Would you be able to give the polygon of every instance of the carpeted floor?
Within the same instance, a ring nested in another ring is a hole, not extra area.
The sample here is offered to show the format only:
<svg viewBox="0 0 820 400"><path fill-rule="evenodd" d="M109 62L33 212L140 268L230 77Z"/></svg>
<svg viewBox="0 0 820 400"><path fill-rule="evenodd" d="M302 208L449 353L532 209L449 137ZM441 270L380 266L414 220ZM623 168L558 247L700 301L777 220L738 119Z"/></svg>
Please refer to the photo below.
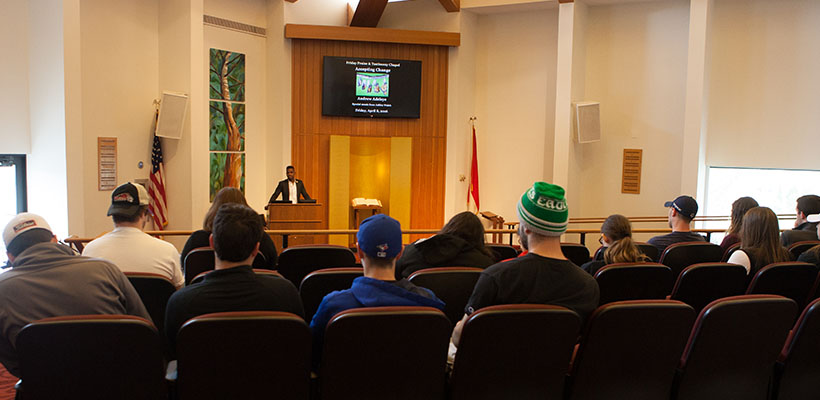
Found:
<svg viewBox="0 0 820 400"><path fill-rule="evenodd" d="M8 372L2 364L0 364L0 400L13 400L15 396L15 391L14 386L19 379Z"/></svg>

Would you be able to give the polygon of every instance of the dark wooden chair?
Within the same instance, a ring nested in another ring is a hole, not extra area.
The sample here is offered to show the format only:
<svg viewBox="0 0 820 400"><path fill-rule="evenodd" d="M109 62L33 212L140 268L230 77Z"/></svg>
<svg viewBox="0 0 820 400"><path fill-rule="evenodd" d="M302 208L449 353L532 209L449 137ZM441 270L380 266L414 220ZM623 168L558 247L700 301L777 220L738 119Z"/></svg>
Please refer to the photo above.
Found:
<svg viewBox="0 0 820 400"><path fill-rule="evenodd" d="M788 249L792 257L792 260L796 261L799 256L804 252L809 249L815 246L820 245L820 241L816 241L803 241L797 242L788 247Z"/></svg>
<svg viewBox="0 0 820 400"><path fill-rule="evenodd" d="M518 256L519 252L513 247L509 245L497 243L487 243L486 246L488 248L492 251L495 256L495 261L498 262L508 259L514 258Z"/></svg>
<svg viewBox="0 0 820 400"><path fill-rule="evenodd" d="M302 280L299 289L300 295L305 313L305 320L310 323L321 302L326 295L334 291L347 289L351 288L354 279L363 275L363 269L359 267L344 267L340 268L330 268L317 270L310 273Z"/></svg>
<svg viewBox="0 0 820 400"><path fill-rule="evenodd" d="M677 400L750 399L766 399L769 383L773 368L797 313L795 301L784 297L768 295L745 295L719 299L706 306L700 313L683 354L671 397Z"/></svg>
<svg viewBox="0 0 820 400"><path fill-rule="evenodd" d="M673 280L672 274L669 267L656 263L618 263L604 266L594 274L600 290L600 305L618 301L648 299L664 299L671 291Z"/></svg>
<svg viewBox="0 0 820 400"><path fill-rule="evenodd" d="M797 400L820 399L820 392L817 385L820 374L820 329L820 298L810 303L804 310L794 326L786 342L775 366L775 373L773 382L772 399L783 400Z"/></svg>
<svg viewBox="0 0 820 400"><path fill-rule="evenodd" d="M124 272L125 275L136 290L159 332L164 332L164 324L166 307L169 297L176 291L176 287L169 279L162 275L150 273L132 272Z"/></svg>
<svg viewBox="0 0 820 400"><path fill-rule="evenodd" d="M569 400L614 399L632 399L637 400L664 399L668 398L678 363L696 316L692 307L678 301L662 300L637 300L610 303L599 307L591 316L572 365L568 390Z"/></svg>
<svg viewBox="0 0 820 400"><path fill-rule="evenodd" d="M685 268L679 275L670 295L670 299L681 301L693 307L697 313L711 302L720 298L740 295L745 293L748 279L746 269L740 265L724 263L698 263Z"/></svg>
<svg viewBox="0 0 820 400"><path fill-rule="evenodd" d="M429 289L440 299L445 302L445 314L452 323L454 325L463 318L465 307L473 291L474 286L483 270L479 268L463 267L439 267L419 270L410 275L409 280L415 285Z"/></svg>
<svg viewBox="0 0 820 400"><path fill-rule="evenodd" d="M257 399L273 397L280 399L307 399L310 392L310 365L311 337L309 328L302 318L292 313L265 311L248 311L207 314L193 318L181 326L177 339L177 372L176 391L179 399Z"/></svg>
<svg viewBox="0 0 820 400"><path fill-rule="evenodd" d="M566 258L575 264L579 266L589 261L590 257L589 249L585 245L577 243L565 243L561 242L561 248L562 252Z"/></svg>
<svg viewBox="0 0 820 400"><path fill-rule="evenodd" d="M168 397L168 390L164 378L163 354L159 336L151 322L139 317L124 315L79 315L43 319L25 326L16 337L16 350L20 361L21 377L18 394L19 398L30 400L47 399L163 399Z"/></svg>
<svg viewBox="0 0 820 400"><path fill-rule="evenodd" d="M353 267L356 263L356 256L348 247L333 245L300 245L286 248L279 256L278 265L278 270L284 277L292 282L294 286L299 287L302 281L309 273L319 269L338 267Z"/></svg>
<svg viewBox="0 0 820 400"><path fill-rule="evenodd" d="M450 384L450 400L513 399L562 399L563 386L570 359L580 329L580 318L573 311L557 306L521 304L488 307L475 311L465 322L453 368Z"/></svg>
<svg viewBox="0 0 820 400"><path fill-rule="evenodd" d="M658 260L660 255L659 249L655 246L648 243L642 242L636 242L635 244L642 253L647 256L651 260Z"/></svg>
<svg viewBox="0 0 820 400"><path fill-rule="evenodd" d="M746 294L771 294L787 297L795 301L800 309L807 304L818 275L818 270L816 265L802 262L785 262L770 264L759 270L752 279L747 289Z"/></svg>
<svg viewBox="0 0 820 400"><path fill-rule="evenodd" d="M427 307L377 307L351 309L335 315L328 324L326 329L319 377L321 399L445 399L445 369L448 343L451 333L450 322L440 310ZM365 372L368 379L361 379Z"/></svg>
<svg viewBox="0 0 820 400"><path fill-rule="evenodd" d="M718 245L707 242L683 242L670 245L663 251L660 257L659 262L670 267L675 280L682 270L691 265L699 263L714 262L720 262L723 255L723 250Z"/></svg>
<svg viewBox="0 0 820 400"><path fill-rule="evenodd" d="M183 263L183 271L185 278L185 285L191 284L194 278L205 272L214 270L215 266L214 251L212 247L200 247L192 250L187 254ZM264 255L261 252L256 255L252 265L255 268L265 268L267 263Z"/></svg>
<svg viewBox="0 0 820 400"><path fill-rule="evenodd" d="M728 260L735 251L739 249L742 244L742 243L738 242L738 243L733 244L726 249L721 259L721 262L727 262Z"/></svg>

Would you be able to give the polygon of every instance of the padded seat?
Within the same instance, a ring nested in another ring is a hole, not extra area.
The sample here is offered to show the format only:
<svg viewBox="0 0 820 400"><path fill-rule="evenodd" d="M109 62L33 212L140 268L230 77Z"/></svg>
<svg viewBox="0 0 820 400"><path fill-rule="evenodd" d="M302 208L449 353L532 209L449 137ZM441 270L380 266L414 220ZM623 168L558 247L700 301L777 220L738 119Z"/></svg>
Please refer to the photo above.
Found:
<svg viewBox="0 0 820 400"><path fill-rule="evenodd" d="M820 245L820 241L813 240L811 241L803 241L797 242L788 247L788 249L792 257L792 260L796 260L802 253L811 248L815 246Z"/></svg>
<svg viewBox="0 0 820 400"><path fill-rule="evenodd" d="M546 305L518 304L485 307L472 313L464 325L453 368L450 389L450 400L513 399L519 400L534 399L562 399L563 386L570 359L580 329L580 318L576 313L563 307Z"/></svg>
<svg viewBox="0 0 820 400"><path fill-rule="evenodd" d="M166 277L158 274L135 272L124 272L125 275L136 290L159 332L164 332L164 325L166 306L169 298L176 290L174 284Z"/></svg>
<svg viewBox="0 0 820 400"><path fill-rule="evenodd" d="M278 265L278 270L284 277L292 282L294 286L299 287L302 281L309 273L319 269L337 267L353 267L356 263L356 255L348 248L343 246L331 245L303 245L287 247L279 256Z"/></svg>
<svg viewBox="0 0 820 400"><path fill-rule="evenodd" d="M787 297L795 301L800 309L807 303L818 275L817 265L801 262L785 262L770 264L759 270L752 279L745 294L771 294Z"/></svg>
<svg viewBox="0 0 820 400"><path fill-rule="evenodd" d="M769 382L774 364L782 348L798 309L794 301L785 297L768 295L745 295L719 299L706 306L699 315L682 356L672 398L679 400L750 399L766 399Z"/></svg>
<svg viewBox="0 0 820 400"><path fill-rule="evenodd" d="M731 245L725 250L723 255L721 259L721 262L727 262L731 255L741 247L742 243L738 242Z"/></svg>
<svg viewBox="0 0 820 400"><path fill-rule="evenodd" d="M492 243L487 243L486 246L488 248L492 251L495 256L495 261L498 262L508 259L515 258L518 256L519 252L513 247L509 245Z"/></svg>
<svg viewBox="0 0 820 400"><path fill-rule="evenodd" d="M562 252L566 258L575 264L580 266L590 260L590 255L589 251L585 245L577 243L565 243L561 242L561 248Z"/></svg>
<svg viewBox="0 0 820 400"><path fill-rule="evenodd" d="M309 328L301 317L287 312L256 311L205 314L187 321L180 329L177 339L178 376L176 386L178 399L257 399L273 397L279 399L308 399L310 391L310 363L311 337Z"/></svg>
<svg viewBox="0 0 820 400"><path fill-rule="evenodd" d="M682 270L691 265L699 263L716 262L720 262L723 256L723 249L714 243L696 241L698 242L682 242L673 244L667 247L662 253L659 260L660 263L669 266L672 271L673 276L675 280Z"/></svg>
<svg viewBox="0 0 820 400"><path fill-rule="evenodd" d="M689 306L681 302L666 300L637 300L610 303L599 307L590 318L573 363L568 394L570 400L617 399L647 400L668 398L678 364L696 316L695 311Z"/></svg>
<svg viewBox="0 0 820 400"><path fill-rule="evenodd" d="M302 280L299 291L305 313L305 321L310 322L322 301L325 296L334 291L347 289L351 288L353 281L358 277L363 276L363 269L358 267L346 267L344 268L330 268L317 270L310 273Z"/></svg>
<svg viewBox="0 0 820 400"><path fill-rule="evenodd" d="M191 284L195 278L205 272L211 271L215 269L214 249L210 247L201 247L191 250L186 256L183 265L183 271L185 278L185 285ZM252 266L255 268L265 268L267 264L264 254L258 252L254 260Z"/></svg>
<svg viewBox="0 0 820 400"><path fill-rule="evenodd" d="M320 373L321 399L422 399L431 400L444 399L445 389L445 372L447 349L451 331L450 322L442 312L434 308L424 307L376 307L351 309L337 314L328 323L325 334Z"/></svg>
<svg viewBox="0 0 820 400"><path fill-rule="evenodd" d="M820 298L809 304L798 319L782 350L775 368L775 376L773 388L774 398L778 400L801 400L820 399L820 390L818 390L818 377L820 377L820 328Z"/></svg>
<svg viewBox="0 0 820 400"><path fill-rule="evenodd" d="M429 289L446 304L444 311L453 326L463 318L465 308L480 275L483 270L479 268L463 267L440 267L419 270L410 275L409 281L415 285Z"/></svg>
<svg viewBox="0 0 820 400"><path fill-rule="evenodd" d="M724 263L698 263L685 268L678 277L670 296L670 300L678 300L690 305L698 312L711 302L720 298L741 295L746 291L747 274L746 269L740 265Z"/></svg>
<svg viewBox="0 0 820 400"><path fill-rule="evenodd" d="M164 377L163 354L159 336L151 322L139 317L124 315L78 315L43 319L27 325L19 333L16 340L16 348L20 362L22 380L18 394L22 399L139 399L143 400L168 398L168 392Z"/></svg>
<svg viewBox="0 0 820 400"><path fill-rule="evenodd" d="M664 299L671 291L673 280L672 274L669 267L656 263L618 263L607 265L598 270L594 276L600 289L600 297L599 304L601 305L617 301L647 299Z"/></svg>

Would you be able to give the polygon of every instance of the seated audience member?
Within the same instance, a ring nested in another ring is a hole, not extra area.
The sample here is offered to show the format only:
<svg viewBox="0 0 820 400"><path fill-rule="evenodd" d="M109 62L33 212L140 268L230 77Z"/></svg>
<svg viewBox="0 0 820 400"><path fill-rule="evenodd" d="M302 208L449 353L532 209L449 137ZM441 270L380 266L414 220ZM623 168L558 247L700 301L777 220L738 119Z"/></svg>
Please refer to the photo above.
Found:
<svg viewBox="0 0 820 400"><path fill-rule="evenodd" d="M741 247L730 255L728 262L744 266L751 277L760 269L771 263L790 261L791 257L789 252L778 241L779 230L777 217L772 210L766 207L754 207L745 214L740 234Z"/></svg>
<svg viewBox="0 0 820 400"><path fill-rule="evenodd" d="M698 205L694 198L682 194L673 201L667 202L663 205L668 208L668 223L673 233L653 237L647 242L658 248L660 255L671 244L682 242L705 241L705 238L701 235L691 232L690 224L697 214L698 209Z"/></svg>
<svg viewBox="0 0 820 400"><path fill-rule="evenodd" d="M456 266L485 268L495 262L492 252L485 245L484 228L477 216L471 212L465 211L454 216L442 228L438 234L425 239L421 239L405 247L396 264L396 279L407 278L414 272L422 269L435 267Z"/></svg>
<svg viewBox="0 0 820 400"><path fill-rule="evenodd" d="M260 239L264 235L257 213L249 207L239 204L225 204L219 208L213 220L213 229L209 241L215 252L215 270L207 274L201 282L181 289L172 295L167 304L165 328L171 349L174 349L176 335L181 326L189 319L207 313L238 311L285 311L304 317L304 312L298 291L291 282L278 276L255 274L251 266L260 246Z"/></svg>
<svg viewBox="0 0 820 400"><path fill-rule="evenodd" d="M218 209L224 204L241 204L249 207L244 195L240 190L233 187L224 187L215 195L214 200L205 216L203 224L203 229L193 232L185 244L180 257L180 261L184 264L184 259L191 250L201 247L210 247L209 240L213 225L214 217ZM269 235L263 234L260 243L260 253L264 256L266 261L265 268L273 270L276 269L277 261L277 250L275 245ZM262 223L264 230L264 222L262 218L259 223Z"/></svg>
<svg viewBox="0 0 820 400"><path fill-rule="evenodd" d="M133 183L123 183L112 192L112 202L107 214L113 218L114 230L88 243L83 250L83 256L100 258L110 261L116 265L124 272L142 272L159 274L169 279L177 287L182 287L184 280L179 261L179 254L173 245L165 241L153 237L143 232L144 226L150 217L150 212L148 208L149 196L145 188L141 184Z"/></svg>
<svg viewBox="0 0 820 400"><path fill-rule="evenodd" d="M643 254L632 239L631 225L629 220L624 216L619 214L615 214L608 217L602 225L601 230L602 235L600 241L604 248L602 252L600 260L593 260L582 265L582 269L594 276L597 271L602 267L608 264L617 263L625 263L644 262L651 261L647 256Z"/></svg>
<svg viewBox="0 0 820 400"><path fill-rule="evenodd" d="M567 230L568 210L563 187L543 182L537 182L522 195L517 206L519 221L519 235L526 240L528 255L492 265L481 273L466 307L464 318L456 324L452 338L454 345L458 345L462 327L468 316L477 310L492 305L533 303L562 306L574 311L584 320L595 310L599 300L599 289L595 279L565 258L560 246L560 236Z"/></svg>
<svg viewBox="0 0 820 400"><path fill-rule="evenodd" d="M0 275L0 360L10 373L19 377L20 371L14 344L19 331L31 322L50 317L89 314L128 314L151 320L149 315L134 288L120 270L109 261L76 255L69 247L58 243L46 221L40 216L30 213L21 213L12 219L3 231L3 238L12 269Z"/></svg>
<svg viewBox="0 0 820 400"><path fill-rule="evenodd" d="M744 214L750 209L754 207L758 207L757 201L750 197L740 197L732 203L731 216L731 220L729 228L720 245L724 252L728 250L733 245L740 242L740 232L742 227Z"/></svg>
<svg viewBox="0 0 820 400"><path fill-rule="evenodd" d="M323 298L310 324L313 333L314 349L313 353L314 367L319 365L325 327L334 315L345 310L364 307L395 306L425 306L444 310L444 303L428 289L415 286L406 279L395 280L395 270L396 260L402 249L402 236L400 222L383 214L377 214L366 219L361 223L357 235L357 249L363 268L364 276L355 279L350 289L332 292Z"/></svg>
<svg viewBox="0 0 820 400"><path fill-rule="evenodd" d="M797 261L811 263L816 265L820 268L820 244L804 252L799 256ZM812 214L807 216L807 221L814 223L820 222L820 214ZM820 236L820 224L818 224L817 231L819 238Z"/></svg>
<svg viewBox="0 0 820 400"><path fill-rule="evenodd" d="M818 240L818 236L816 230L819 222L811 222L807 220L807 216L813 214L820 214L820 196L814 195L804 195L797 199L796 212L795 228L790 230L783 231L780 236L780 240L783 247L788 247L797 242L801 241Z"/></svg>

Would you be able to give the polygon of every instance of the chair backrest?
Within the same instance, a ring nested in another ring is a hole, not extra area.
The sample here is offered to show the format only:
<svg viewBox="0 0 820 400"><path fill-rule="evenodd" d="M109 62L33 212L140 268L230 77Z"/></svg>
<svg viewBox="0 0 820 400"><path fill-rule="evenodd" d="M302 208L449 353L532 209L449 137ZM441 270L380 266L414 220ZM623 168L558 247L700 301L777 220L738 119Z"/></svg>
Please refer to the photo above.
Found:
<svg viewBox="0 0 820 400"><path fill-rule="evenodd" d="M183 264L183 271L185 278L185 285L189 285L194 278L203 272L214 270L215 266L214 251L212 247L200 247L192 250L186 255Z"/></svg>
<svg viewBox="0 0 820 400"><path fill-rule="evenodd" d="M659 260L659 249L655 246L645 242L636 242L635 244L642 253L647 256L651 260Z"/></svg>
<svg viewBox="0 0 820 400"><path fill-rule="evenodd" d="M775 363L797 312L797 307L793 300L781 296L763 295L745 295L719 299L706 306L699 314L681 359L681 363L673 392L673 398L680 400L703 399L766 399L769 381Z"/></svg>
<svg viewBox="0 0 820 400"><path fill-rule="evenodd" d="M302 246L292 246L287 248L279 255L278 264L278 270L284 277L292 282L298 288L302 281L309 273L319 269L337 267L350 267L355 265L356 261L355 255L349 248L335 245L306 245Z"/></svg>
<svg viewBox="0 0 820 400"><path fill-rule="evenodd" d="M276 276L282 278L282 275L276 271L267 269L261 269L253 268L253 273L260 275L265 275ZM209 273L213 272L213 270L209 270L201 273L196 276L191 280L190 284L196 284L202 281Z"/></svg>
<svg viewBox="0 0 820 400"><path fill-rule="evenodd" d="M754 276L748 286L746 294L770 294L783 296L794 300L801 309L808 301L817 278L818 272L816 265L802 262L784 262L769 264L758 271Z"/></svg>
<svg viewBox="0 0 820 400"><path fill-rule="evenodd" d="M820 333L820 298L810 303L804 310L794 326L779 357L775 372L774 388L775 398L779 400L792 400L815 399L820 395L817 389L817 378L820 374Z"/></svg>
<svg viewBox="0 0 820 400"><path fill-rule="evenodd" d="M345 267L343 268L331 268L316 270L307 275L302 281L299 288L300 295L304 309L306 321L311 321L321 302L326 295L334 291L350 289L354 279L363 275L363 269L355 267Z"/></svg>
<svg viewBox="0 0 820 400"><path fill-rule="evenodd" d="M788 247L788 249L792 257L792 260L796 260L802 253L811 248L815 246L820 245L820 241L814 240L808 241L800 241L793 244Z"/></svg>
<svg viewBox="0 0 820 400"><path fill-rule="evenodd" d="M575 264L579 266L589 261L590 257L589 249L585 245L577 243L561 243L561 248L562 252L566 258Z"/></svg>
<svg viewBox="0 0 820 400"><path fill-rule="evenodd" d="M460 267L440 267L419 270L410 275L409 280L414 284L431 290L440 299L445 303L444 313L454 326L465 315L464 310L475 285L482 271L480 268Z"/></svg>
<svg viewBox="0 0 820 400"><path fill-rule="evenodd" d="M574 400L614 398L619 399L668 399L677 366L696 316L692 307L678 301L662 300L636 300L606 304L598 308L591 316L572 365L569 388L569 398Z"/></svg>
<svg viewBox="0 0 820 400"><path fill-rule="evenodd" d="M309 397L311 336L309 328L302 318L291 313L264 311L249 311L207 314L193 318L181 327L178 335L176 352L178 361L177 395L179 399L257 399L274 397L278 399L305 399Z"/></svg>
<svg viewBox="0 0 820 400"><path fill-rule="evenodd" d="M517 257L519 253L515 248L509 245L496 243L487 243L486 246L488 248L493 252L496 263L497 262Z"/></svg>
<svg viewBox="0 0 820 400"><path fill-rule="evenodd" d="M648 299L664 299L671 291L673 280L672 272L669 267L656 263L619 263L607 265L598 270L595 275L600 291L600 305L618 301Z"/></svg>
<svg viewBox="0 0 820 400"><path fill-rule="evenodd" d="M158 332L164 332L164 323L166 307L169 298L176 290L175 286L169 279L162 275L152 273L132 272L124 272L125 275L137 292L141 299L156 327Z"/></svg>
<svg viewBox="0 0 820 400"><path fill-rule="evenodd" d="M25 326L18 334L15 345L20 360L23 399L81 399L104 398L129 399L156 399L167 398L167 390L164 379L163 354L159 336L153 325L145 319L126 315L79 315L44 319Z"/></svg>
<svg viewBox="0 0 820 400"><path fill-rule="evenodd" d="M325 334L320 373L322 399L443 399L445 392L445 372L447 349L451 331L450 322L440 310L427 307L377 307L352 309L336 314L328 323ZM367 375L368 379L362 379L363 370Z"/></svg>
<svg viewBox="0 0 820 400"><path fill-rule="evenodd" d="M721 259L721 262L727 262L731 255L741 247L742 243L738 242L731 245L725 250L723 255Z"/></svg>
<svg viewBox="0 0 820 400"><path fill-rule="evenodd" d="M747 279L747 271L743 266L725 263L698 263L685 268L679 275L670 296L671 300L678 300L690 305L698 312L711 302L720 298L745 294Z"/></svg>
<svg viewBox="0 0 820 400"><path fill-rule="evenodd" d="M718 245L707 242L681 242L670 245L661 254L659 262L670 267L675 278L679 275L682 270L688 266L699 263L714 262L720 262L723 255L723 251Z"/></svg>
<svg viewBox="0 0 820 400"><path fill-rule="evenodd" d="M578 336L580 325L580 317L571 310L557 306L525 304L486 307L471 314L463 328L450 382L452 400L473 399L561 399L565 378L573 348Z"/></svg>

